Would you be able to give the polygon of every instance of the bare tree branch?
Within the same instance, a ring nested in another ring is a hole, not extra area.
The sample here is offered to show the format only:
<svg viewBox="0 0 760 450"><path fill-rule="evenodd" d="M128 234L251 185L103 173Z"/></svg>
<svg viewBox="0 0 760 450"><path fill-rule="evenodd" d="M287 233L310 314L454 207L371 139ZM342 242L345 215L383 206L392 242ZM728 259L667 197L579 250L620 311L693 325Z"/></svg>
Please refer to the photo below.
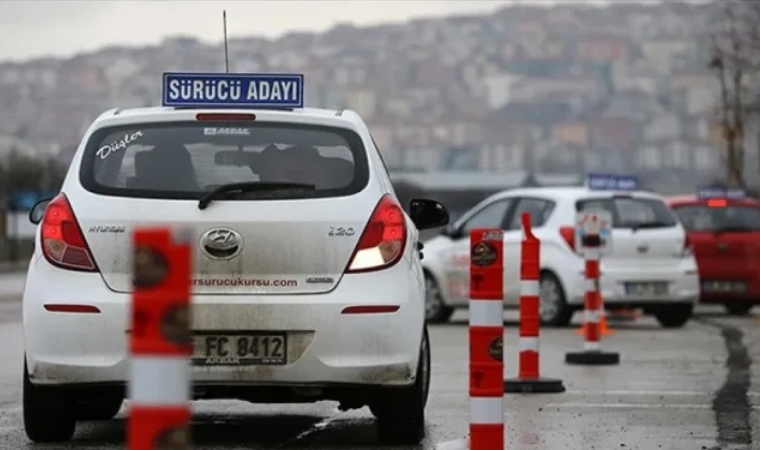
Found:
<svg viewBox="0 0 760 450"><path fill-rule="evenodd" d="M720 90L720 102L717 112L725 143L725 156L726 182L731 185L744 187L745 133L745 125L748 115L756 111L760 112L760 92L755 88L760 70L760 31L757 24L760 20L760 0L741 2L726 1L724 9L710 38L712 52L708 67L715 71Z"/></svg>

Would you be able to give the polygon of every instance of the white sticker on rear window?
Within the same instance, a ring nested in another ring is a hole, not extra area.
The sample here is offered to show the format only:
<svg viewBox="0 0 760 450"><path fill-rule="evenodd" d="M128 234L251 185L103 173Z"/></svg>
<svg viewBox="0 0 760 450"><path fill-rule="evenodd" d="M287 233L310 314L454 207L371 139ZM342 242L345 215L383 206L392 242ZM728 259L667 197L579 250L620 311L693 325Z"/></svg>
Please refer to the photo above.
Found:
<svg viewBox="0 0 760 450"><path fill-rule="evenodd" d="M96 153L101 159L105 159L113 153L119 150L125 149L131 144L135 143L136 140L143 136L143 131L136 131L130 134L129 133L125 134L123 138L106 145L105 145L98 149Z"/></svg>
<svg viewBox="0 0 760 450"><path fill-rule="evenodd" d="M204 135L211 136L221 135L234 136L250 136L250 130L245 128L204 128Z"/></svg>

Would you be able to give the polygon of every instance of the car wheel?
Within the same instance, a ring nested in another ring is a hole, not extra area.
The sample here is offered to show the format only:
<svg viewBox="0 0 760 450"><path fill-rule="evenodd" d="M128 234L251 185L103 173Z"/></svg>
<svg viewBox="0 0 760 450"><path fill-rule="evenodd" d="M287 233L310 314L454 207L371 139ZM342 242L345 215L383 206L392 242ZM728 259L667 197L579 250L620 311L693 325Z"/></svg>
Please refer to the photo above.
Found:
<svg viewBox="0 0 760 450"><path fill-rule="evenodd" d="M429 273L425 272L425 285L426 289L425 300L425 318L428 323L443 323L447 322L453 313L453 309L444 304L442 294L437 282Z"/></svg>
<svg viewBox="0 0 760 450"><path fill-rule="evenodd" d="M123 403L123 396L115 394L106 394L96 399L79 400L76 405L76 410L77 420L88 421L103 421L112 419L117 415Z"/></svg>
<svg viewBox="0 0 760 450"><path fill-rule="evenodd" d="M691 304L681 304L658 308L654 315L663 328L681 328L692 318L694 306Z"/></svg>
<svg viewBox="0 0 760 450"><path fill-rule="evenodd" d="M729 314L736 316L742 316L747 315L754 306L753 304L726 304L725 307Z"/></svg>
<svg viewBox="0 0 760 450"><path fill-rule="evenodd" d="M425 436L425 409L429 393L431 366L431 354L427 327L425 327L420 350L420 357L415 382L411 387L407 388L390 390L383 393L382 397L376 404L372 405L371 410L377 419L378 438L381 444L394 445L419 445Z"/></svg>
<svg viewBox="0 0 760 450"><path fill-rule="evenodd" d="M74 415L68 409L69 404L66 392L61 388L42 386L36 386L30 381L26 362L25 360L23 376L23 418L26 436L34 443L46 443L63 442L71 440L75 432L76 422Z"/></svg>
<svg viewBox="0 0 760 450"><path fill-rule="evenodd" d="M539 296L540 300L539 313L542 323L551 326L566 326L570 324L574 311L567 303L563 287L556 276L549 272L545 271L541 273L539 284Z"/></svg>

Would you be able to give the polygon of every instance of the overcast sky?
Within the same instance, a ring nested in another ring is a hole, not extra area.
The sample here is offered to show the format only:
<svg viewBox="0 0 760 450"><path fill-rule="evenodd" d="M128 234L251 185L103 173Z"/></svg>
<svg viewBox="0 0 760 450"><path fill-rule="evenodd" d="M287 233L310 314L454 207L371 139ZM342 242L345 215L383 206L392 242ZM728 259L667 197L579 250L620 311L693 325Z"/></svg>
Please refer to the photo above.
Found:
<svg viewBox="0 0 760 450"><path fill-rule="evenodd" d="M273 37L289 31L302 30L318 31L326 29L340 22L349 22L360 25L392 21L401 21L415 17L448 15L459 13L483 13L508 4L510 0L346 0L274 0L202 1L122 0L118 1L98 0L71 1L65 0L0 0L0 60L23 60L47 55L66 56L112 44L141 45L158 43L167 36L180 34L194 36L206 41L222 41L222 10L227 9L229 36L258 34ZM542 0L529 0L523 2L536 3Z"/></svg>

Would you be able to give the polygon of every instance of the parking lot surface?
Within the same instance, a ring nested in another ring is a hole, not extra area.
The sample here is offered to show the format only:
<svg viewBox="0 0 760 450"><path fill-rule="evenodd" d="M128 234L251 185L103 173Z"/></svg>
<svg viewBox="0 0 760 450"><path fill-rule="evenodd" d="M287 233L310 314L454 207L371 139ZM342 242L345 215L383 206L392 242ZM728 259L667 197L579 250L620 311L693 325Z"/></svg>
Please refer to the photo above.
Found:
<svg viewBox="0 0 760 450"><path fill-rule="evenodd" d="M564 353L581 349L583 340L570 329L542 329L541 352L541 375L561 378L568 391L560 394L508 394L504 397L507 450L666 449L670 450L721 449L750 450L760 445L760 366L751 362L760 359L760 320L756 317L730 318L717 308L701 308L698 317L681 330L663 330L649 317L632 322L612 323L615 333L604 337L603 348L621 353L621 363L616 366L569 366L564 363ZM211 401L195 403L193 437L196 449L387 449L376 444L374 421L367 409L340 413L332 402L309 405L252 405L240 402ZM435 449L437 444L466 437L468 426L468 372L467 313L458 313L450 324L432 326L433 378L427 413L428 438L423 446L407 448ZM9 289L0 293L0 360L0 450L41 448L28 443L22 429L21 404L22 339L18 296ZM73 442L65 445L46 445L44 449L124 449L124 412L115 421L80 424ZM517 373L517 331L514 313L508 312L505 345L506 374L509 378ZM7 281L0 288L17 282Z"/></svg>

